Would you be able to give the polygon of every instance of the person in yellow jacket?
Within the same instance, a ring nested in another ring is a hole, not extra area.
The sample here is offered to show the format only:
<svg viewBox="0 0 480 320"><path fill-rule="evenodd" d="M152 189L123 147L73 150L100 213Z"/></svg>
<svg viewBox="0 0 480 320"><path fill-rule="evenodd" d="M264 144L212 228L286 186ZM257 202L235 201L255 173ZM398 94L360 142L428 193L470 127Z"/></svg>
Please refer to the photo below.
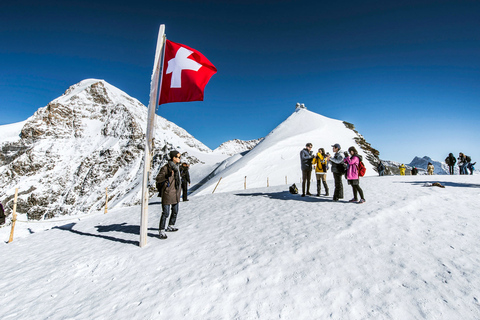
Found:
<svg viewBox="0 0 480 320"><path fill-rule="evenodd" d="M315 156L312 161L312 164L315 165L315 171L317 182L317 196L320 196L321 188L321 182L323 182L323 185L325 189L325 196L329 196L329 189L326 180L326 175L328 168L328 164L329 156L325 154L325 152L324 148L320 148Z"/></svg>
<svg viewBox="0 0 480 320"><path fill-rule="evenodd" d="M433 175L434 173L434 168L433 164L429 162L427 167L427 171L428 175Z"/></svg>
<svg viewBox="0 0 480 320"><path fill-rule="evenodd" d="M401 164L400 168L399 166L400 171L400 175L403 176L405 176L405 172L406 168L404 164Z"/></svg>

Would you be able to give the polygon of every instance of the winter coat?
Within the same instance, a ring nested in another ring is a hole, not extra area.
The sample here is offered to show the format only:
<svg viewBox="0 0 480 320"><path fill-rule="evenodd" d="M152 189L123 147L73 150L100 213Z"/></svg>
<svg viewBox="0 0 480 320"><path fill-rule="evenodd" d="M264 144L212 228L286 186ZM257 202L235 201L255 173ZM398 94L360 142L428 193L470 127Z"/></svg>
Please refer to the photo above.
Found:
<svg viewBox="0 0 480 320"><path fill-rule="evenodd" d="M326 173L327 171L327 162L325 157L323 157L321 153L317 153L316 157L312 159L312 165L316 165L315 172L318 173Z"/></svg>
<svg viewBox="0 0 480 320"><path fill-rule="evenodd" d="M332 170L331 168L332 173L341 173L344 171L339 169L339 166L343 166L343 160L344 160L342 155L339 150L339 152L335 153L334 157L332 157L331 156L330 161L332 164Z"/></svg>
<svg viewBox="0 0 480 320"><path fill-rule="evenodd" d="M162 167L159 173L156 178L157 185L162 185L161 190L158 190L161 196L163 205L170 205L179 203L180 201L181 190L180 185L180 175L179 171L178 166L171 161L169 161L166 165Z"/></svg>
<svg viewBox="0 0 480 320"><path fill-rule="evenodd" d="M455 165L456 161L456 160L452 153L450 153L448 157L445 159L445 163L448 165L453 167Z"/></svg>
<svg viewBox="0 0 480 320"><path fill-rule="evenodd" d="M0 225L5 223L5 221L6 215L5 217L4 209L1 203L0 204Z"/></svg>
<svg viewBox="0 0 480 320"><path fill-rule="evenodd" d="M190 184L191 183L190 178L189 172L189 168L184 166L180 166L180 174L182 183L186 183Z"/></svg>
<svg viewBox="0 0 480 320"><path fill-rule="evenodd" d="M399 167L400 171L400 175L405 175L406 168L403 164Z"/></svg>
<svg viewBox="0 0 480 320"><path fill-rule="evenodd" d="M358 167L361 160L359 155L355 155L351 157L345 157L344 162L348 164L347 175L347 180L355 180L359 179Z"/></svg>
<svg viewBox="0 0 480 320"><path fill-rule="evenodd" d="M433 175L434 171L434 166L431 164L430 163L427 167L428 175Z"/></svg>
<svg viewBox="0 0 480 320"><path fill-rule="evenodd" d="M301 168L302 171L311 171L312 169L312 160L314 157L313 153L309 152L306 148L300 152Z"/></svg>
<svg viewBox="0 0 480 320"><path fill-rule="evenodd" d="M458 159L458 163L457 163L459 167L464 166L462 165L466 164L466 157L464 156L459 156Z"/></svg>

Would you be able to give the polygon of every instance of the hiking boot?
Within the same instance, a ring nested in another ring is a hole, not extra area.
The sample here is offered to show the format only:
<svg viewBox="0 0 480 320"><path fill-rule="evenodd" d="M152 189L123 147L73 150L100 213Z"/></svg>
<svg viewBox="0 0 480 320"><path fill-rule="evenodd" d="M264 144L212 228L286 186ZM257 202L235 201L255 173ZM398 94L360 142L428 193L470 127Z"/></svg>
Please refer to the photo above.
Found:
<svg viewBox="0 0 480 320"><path fill-rule="evenodd" d="M168 232L174 232L178 231L178 228L176 228L172 226L168 226L165 231Z"/></svg>
<svg viewBox="0 0 480 320"><path fill-rule="evenodd" d="M164 231L160 231L159 236L159 238L163 240L168 238Z"/></svg>
<svg viewBox="0 0 480 320"><path fill-rule="evenodd" d="M310 196L313 195L309 192L305 193Z"/></svg>
<svg viewBox="0 0 480 320"><path fill-rule="evenodd" d="M305 194L302 194L301 197L305 197Z"/></svg>
<svg viewBox="0 0 480 320"><path fill-rule="evenodd" d="M361 199L361 200L357 202L360 204L361 204L365 202L365 199Z"/></svg>
<svg viewBox="0 0 480 320"><path fill-rule="evenodd" d="M354 199L349 200L350 203L353 203L358 201L359 200L352 198Z"/></svg>

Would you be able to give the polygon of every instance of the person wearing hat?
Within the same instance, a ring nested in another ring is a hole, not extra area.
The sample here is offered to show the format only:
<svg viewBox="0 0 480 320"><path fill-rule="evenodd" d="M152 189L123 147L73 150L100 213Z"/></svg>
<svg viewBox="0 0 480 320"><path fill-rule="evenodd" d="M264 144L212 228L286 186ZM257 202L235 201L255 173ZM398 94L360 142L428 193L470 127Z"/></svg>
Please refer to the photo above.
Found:
<svg viewBox="0 0 480 320"><path fill-rule="evenodd" d="M181 156L180 152L174 150L169 153L170 159L167 164L162 167L156 178L157 187L162 201L162 214L159 225L159 233L160 239L167 239L167 236L165 232L174 232L179 230L174 227L178 213L181 190L181 181L179 169L179 165ZM166 229L166 219L170 216L168 226ZM170 207L171 209L171 216L170 213Z"/></svg>
<svg viewBox="0 0 480 320"><path fill-rule="evenodd" d="M343 190L342 177L345 173L343 163L344 163L344 159L341 153L340 154L341 146L337 143L332 145L334 156L329 159L332 164L332 168L331 170L333 174L334 178L335 188L333 196L333 201L338 201L339 199L343 199Z"/></svg>
<svg viewBox="0 0 480 320"><path fill-rule="evenodd" d="M312 143L307 143L305 147L300 153L301 166L302 174L302 197L305 197L305 194L310 195L311 195L310 190L309 192L310 186L311 173L313 168L312 163L312 159L316 156L314 156L312 151L311 151L313 146Z"/></svg>

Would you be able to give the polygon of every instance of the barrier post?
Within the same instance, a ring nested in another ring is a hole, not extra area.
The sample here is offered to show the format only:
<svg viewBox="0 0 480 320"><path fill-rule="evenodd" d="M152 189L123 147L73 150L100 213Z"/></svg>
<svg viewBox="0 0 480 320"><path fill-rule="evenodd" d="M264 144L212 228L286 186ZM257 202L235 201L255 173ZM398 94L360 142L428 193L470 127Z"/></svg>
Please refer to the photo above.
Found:
<svg viewBox="0 0 480 320"><path fill-rule="evenodd" d="M246 184L247 176L245 176L244 185L244 190L246 190Z"/></svg>
<svg viewBox="0 0 480 320"><path fill-rule="evenodd" d="M105 209L104 213L105 215L108 211L108 187L106 187L106 196Z"/></svg>
<svg viewBox="0 0 480 320"><path fill-rule="evenodd" d="M222 178L222 176L219 180L212 193L213 194L218 186Z"/></svg>
<svg viewBox="0 0 480 320"><path fill-rule="evenodd" d="M18 188L16 188L15 191L14 203L13 207L12 220L12 224L10 236L8 243L11 243L13 240L14 230L17 218L16 213L17 202L18 194Z"/></svg>
<svg viewBox="0 0 480 320"><path fill-rule="evenodd" d="M267 187L269 187L269 178L267 176Z"/></svg>

